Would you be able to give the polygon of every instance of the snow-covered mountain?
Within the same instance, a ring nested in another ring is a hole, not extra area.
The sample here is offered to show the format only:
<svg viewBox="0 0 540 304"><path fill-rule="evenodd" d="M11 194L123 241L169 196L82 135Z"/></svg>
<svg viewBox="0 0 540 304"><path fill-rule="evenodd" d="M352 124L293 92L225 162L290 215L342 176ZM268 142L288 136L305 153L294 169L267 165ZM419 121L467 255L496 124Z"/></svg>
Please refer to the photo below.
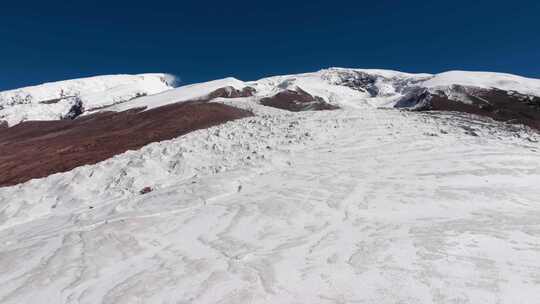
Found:
<svg viewBox="0 0 540 304"><path fill-rule="evenodd" d="M22 121L33 120L55 120L75 116L86 110L86 111L128 101L138 97L155 94L173 88L176 83L176 77L166 74L143 74L139 75L119 75L99 76L49 83L0 92L0 121L5 121L10 127Z"/></svg>
<svg viewBox="0 0 540 304"><path fill-rule="evenodd" d="M500 104L485 97L495 92L513 100L517 104L525 102L540 107L540 80L499 73L452 71L439 74L413 74L387 70L331 68L312 73L271 77L253 81L246 82L231 78L184 86L173 90L176 80L174 76L163 74L124 75L102 76L64 81L0 92L0 120L6 121L9 126L28 120L51 120L74 117L80 114L89 114L106 108L107 111L120 111L137 107L154 108L176 102L202 98L216 90L227 87L237 89L254 88L253 94L261 99L286 91L301 91L320 98L326 102L341 107L356 106L350 103L352 99L379 107L391 107L445 110L444 108L433 104L432 100L434 96L456 103L464 104L485 110L491 106L492 111L500 110ZM485 111L485 115L498 118L489 111ZM461 110L473 111L469 108Z"/></svg>
<svg viewBox="0 0 540 304"><path fill-rule="evenodd" d="M452 72L437 74L410 74L392 71L331 68L311 73L270 77L250 82L229 78L174 88L168 79L156 78L163 85L147 96L115 100L82 99L83 110L74 117L46 116L51 121L22 121L8 112L3 112L11 127L0 129L0 186L0 232L0 303L448 303L535 303L540 290L540 204L540 155L539 114L540 80L498 73ZM22 112L45 105L37 101L20 108ZM78 96L92 95L81 87ZM100 94L112 96L106 87Z"/></svg>

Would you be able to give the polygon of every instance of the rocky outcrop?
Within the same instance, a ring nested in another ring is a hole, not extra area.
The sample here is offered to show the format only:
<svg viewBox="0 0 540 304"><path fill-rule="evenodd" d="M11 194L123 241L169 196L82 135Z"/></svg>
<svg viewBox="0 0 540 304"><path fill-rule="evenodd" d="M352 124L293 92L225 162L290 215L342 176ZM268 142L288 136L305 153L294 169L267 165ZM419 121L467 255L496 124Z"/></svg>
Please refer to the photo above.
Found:
<svg viewBox="0 0 540 304"><path fill-rule="evenodd" d="M277 108L295 112L304 111L335 110L340 108L339 107L328 103L322 98L317 96L313 96L299 88L295 90L284 90L270 97L263 98L259 101L263 105Z"/></svg>
<svg viewBox="0 0 540 304"><path fill-rule="evenodd" d="M431 101L432 95L427 89L418 87L417 88L413 88L407 91L396 103L393 107L400 108L406 108L418 110L429 110L431 105Z"/></svg>
<svg viewBox="0 0 540 304"><path fill-rule="evenodd" d="M239 90L231 86L227 86L216 90L210 93L207 97L203 98L205 100L209 100L217 98L231 98L250 97L254 95L256 91L254 88L248 86L243 88L242 90Z"/></svg>
<svg viewBox="0 0 540 304"><path fill-rule="evenodd" d="M322 75L322 78L329 83L335 85L339 85L348 87L355 90L368 93L372 96L377 96L379 93L379 89L375 84L377 80L377 76L361 72L355 71L343 71L335 70L331 73Z"/></svg>
<svg viewBox="0 0 540 304"><path fill-rule="evenodd" d="M74 97L73 100L71 108L69 110L63 118L72 120L76 118L81 115L84 111L84 106L82 100L78 97Z"/></svg>

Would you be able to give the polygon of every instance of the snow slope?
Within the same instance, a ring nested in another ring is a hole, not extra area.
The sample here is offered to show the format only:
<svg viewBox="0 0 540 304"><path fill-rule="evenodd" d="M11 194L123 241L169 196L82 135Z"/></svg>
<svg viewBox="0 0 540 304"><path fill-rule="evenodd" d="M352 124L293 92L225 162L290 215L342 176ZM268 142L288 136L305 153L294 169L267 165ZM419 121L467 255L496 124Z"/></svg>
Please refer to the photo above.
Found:
<svg viewBox="0 0 540 304"><path fill-rule="evenodd" d="M155 95L142 97L132 101L132 102L122 104L112 107L106 109L110 111L121 111L133 108L145 107L147 110L168 104L183 101L199 99L205 97L212 92L218 89L226 87L231 87L239 90L243 89L246 85L245 83L235 78L230 77L223 79L189 85L183 86Z"/></svg>
<svg viewBox="0 0 540 304"><path fill-rule="evenodd" d="M540 96L540 79L534 79L508 74L501 73L483 72L450 71L435 75L434 77L422 83L422 86L429 88L437 88L457 85L489 89L494 88L507 91L513 91L528 95Z"/></svg>
<svg viewBox="0 0 540 304"><path fill-rule="evenodd" d="M26 120L54 120L59 119L67 113L76 99L80 99L85 109L89 110L129 100L139 96L155 94L173 88L176 81L174 76L166 74L142 74L138 75L112 75L91 77L43 84L35 86L0 92L0 120L7 121L10 126Z"/></svg>
<svg viewBox="0 0 540 304"><path fill-rule="evenodd" d="M459 116L429 115L374 108L361 99L348 101L357 107L338 111L292 113L257 105L252 97L218 101L254 110L257 115L122 154L101 163L0 190L0 303L283 303L535 303L540 287L537 276L540 271L540 208L538 204L540 171L539 136L524 129L509 130L496 123ZM137 192L148 185L156 190L142 196Z"/></svg>

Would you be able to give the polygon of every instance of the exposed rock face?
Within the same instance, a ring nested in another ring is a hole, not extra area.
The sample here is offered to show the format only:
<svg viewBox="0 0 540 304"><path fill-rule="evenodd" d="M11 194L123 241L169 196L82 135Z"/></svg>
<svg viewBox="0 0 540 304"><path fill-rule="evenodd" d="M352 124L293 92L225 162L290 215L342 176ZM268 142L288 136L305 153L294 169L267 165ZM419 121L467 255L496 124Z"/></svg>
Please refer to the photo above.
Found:
<svg viewBox="0 0 540 304"><path fill-rule="evenodd" d="M285 90L278 93L271 97L261 98L260 103L266 106L269 106L295 112L301 111L318 110L332 110L339 109L339 107L328 103L322 98L317 96L313 96L299 88L295 90Z"/></svg>
<svg viewBox="0 0 540 304"><path fill-rule="evenodd" d="M64 119L70 119L72 120L76 118L81 115L84 111L84 106L82 100L78 97L74 97L72 106L71 107L67 114L64 117Z"/></svg>
<svg viewBox="0 0 540 304"><path fill-rule="evenodd" d="M365 92L369 93L371 96L375 96L379 94L379 90L375 84L377 80L376 76L361 72L353 71L335 71L330 75L323 75L323 79L332 84L345 86L358 91Z"/></svg>
<svg viewBox="0 0 540 304"><path fill-rule="evenodd" d="M354 90L367 93L372 97L376 97L385 96L397 93L401 93L417 86L422 81L430 78L432 76L426 75L418 75L414 77L410 75L405 76L398 73L391 74L385 76L377 74L377 72L369 73L357 70L337 69L331 69L324 72L321 76L321 78L330 84L348 87Z"/></svg>
<svg viewBox="0 0 540 304"><path fill-rule="evenodd" d="M217 103L186 102L173 104L145 111L134 109L122 112L103 112L77 118L73 120L43 121L26 121L10 128L0 128L0 186L12 185L59 172L65 172L82 165L93 164L129 150L136 149L153 142L171 139L193 131L252 115L247 111Z"/></svg>
<svg viewBox="0 0 540 304"><path fill-rule="evenodd" d="M205 99L206 100L210 100L216 98L232 98L249 97L253 96L256 91L254 88L250 87L245 87L241 90L239 90L233 87L229 86L227 87L221 88L214 91L209 94Z"/></svg>
<svg viewBox="0 0 540 304"><path fill-rule="evenodd" d="M418 87L409 90L405 93L403 97L398 100L395 105L396 108L412 108L418 110L428 110L430 106L430 102L433 95L427 89Z"/></svg>

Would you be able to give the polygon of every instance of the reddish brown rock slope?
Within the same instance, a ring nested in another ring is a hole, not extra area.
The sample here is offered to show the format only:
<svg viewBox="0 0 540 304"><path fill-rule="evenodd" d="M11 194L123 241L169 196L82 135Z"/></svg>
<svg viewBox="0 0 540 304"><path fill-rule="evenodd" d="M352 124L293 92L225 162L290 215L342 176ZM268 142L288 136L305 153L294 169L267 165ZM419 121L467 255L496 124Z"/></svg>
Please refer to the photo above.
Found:
<svg viewBox="0 0 540 304"><path fill-rule="evenodd" d="M313 96L299 88L295 90L284 90L270 97L263 98L259 101L263 105L295 112L305 111L334 110L340 108L336 106L328 103L322 98L317 96Z"/></svg>

